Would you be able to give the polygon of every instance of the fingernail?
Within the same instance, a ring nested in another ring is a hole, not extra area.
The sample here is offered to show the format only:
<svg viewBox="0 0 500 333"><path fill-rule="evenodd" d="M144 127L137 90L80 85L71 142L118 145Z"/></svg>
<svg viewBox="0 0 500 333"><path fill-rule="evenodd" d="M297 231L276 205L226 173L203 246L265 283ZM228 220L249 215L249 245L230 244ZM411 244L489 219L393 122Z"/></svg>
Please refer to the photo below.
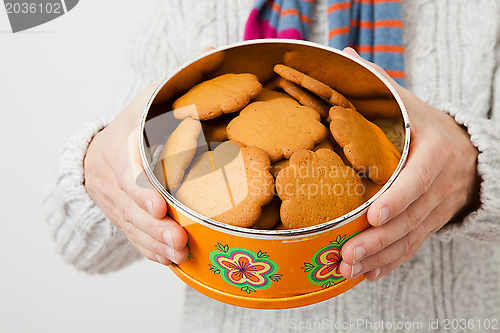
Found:
<svg viewBox="0 0 500 333"><path fill-rule="evenodd" d="M161 264L163 264L161 258L157 253L156 255L157 261Z"/></svg>
<svg viewBox="0 0 500 333"><path fill-rule="evenodd" d="M373 278L376 278L380 275L381 271L380 267L379 269L378 267L375 271L375 277Z"/></svg>
<svg viewBox="0 0 500 333"><path fill-rule="evenodd" d="M176 256L176 251L173 249L167 246L166 252L167 252L169 258L172 262L177 263Z"/></svg>
<svg viewBox="0 0 500 333"><path fill-rule="evenodd" d="M387 207L382 207L379 211L379 225L380 225L384 224L387 220L389 216L389 211Z"/></svg>
<svg viewBox="0 0 500 333"><path fill-rule="evenodd" d="M362 267L360 263L358 263L354 265L353 264L351 274L351 278L355 277L357 274L361 272Z"/></svg>
<svg viewBox="0 0 500 333"><path fill-rule="evenodd" d="M154 213L153 204L151 200L147 200L146 202L146 206L149 213L153 216L154 216Z"/></svg>
<svg viewBox="0 0 500 333"><path fill-rule="evenodd" d="M353 255L352 259L353 263L354 264L364 257L365 253L365 249L361 246L358 246L353 249Z"/></svg>
<svg viewBox="0 0 500 333"><path fill-rule="evenodd" d="M165 244L166 244L173 249L174 247L174 243L173 236L171 232L172 231L167 230L163 232L163 237Z"/></svg>

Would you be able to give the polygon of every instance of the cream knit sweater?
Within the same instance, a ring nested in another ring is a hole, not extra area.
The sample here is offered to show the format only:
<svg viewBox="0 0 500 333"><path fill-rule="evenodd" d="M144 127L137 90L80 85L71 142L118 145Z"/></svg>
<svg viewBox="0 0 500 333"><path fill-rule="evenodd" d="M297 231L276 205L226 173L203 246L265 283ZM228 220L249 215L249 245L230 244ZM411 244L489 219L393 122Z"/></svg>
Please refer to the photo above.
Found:
<svg viewBox="0 0 500 333"><path fill-rule="evenodd" d="M375 282L364 282L346 293L328 301L304 308L278 311L249 310L223 304L203 296L188 288L185 303L184 332L248 332L295 331L301 327L310 332L316 322L333 331L334 324L361 319L374 323L382 321L391 323L420 321L424 324L422 332L428 331L428 319L500 319L500 33L500 0L403 0L405 32L407 88L425 101L447 112L468 129L472 142L480 152L478 159L478 172L481 177L481 207L463 220L448 224L424 244L412 259L387 276ZM44 200L48 223L59 250L66 260L78 269L91 273L104 273L120 269L141 257L121 232L114 227L92 201L83 187L83 159L91 137L109 122L110 118L97 120L84 126L80 132L67 142L59 163L55 179L46 190ZM151 12L134 45L129 70L130 85L124 93L123 103L129 102L141 89L165 77L174 68L198 54L205 45L220 46L242 40L244 24L253 0L162 0ZM325 44L327 39L326 0L317 0L310 40ZM351 332L353 328L345 326L337 332ZM358 331L373 331L363 325Z"/></svg>

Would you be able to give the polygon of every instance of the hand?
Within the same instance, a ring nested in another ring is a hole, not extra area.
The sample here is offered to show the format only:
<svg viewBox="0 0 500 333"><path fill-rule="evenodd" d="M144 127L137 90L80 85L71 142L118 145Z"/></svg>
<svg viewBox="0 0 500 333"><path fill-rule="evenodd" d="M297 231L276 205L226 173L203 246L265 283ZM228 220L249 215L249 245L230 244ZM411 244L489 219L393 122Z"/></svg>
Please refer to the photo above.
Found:
<svg viewBox="0 0 500 333"><path fill-rule="evenodd" d="M137 181L143 170L139 152L139 132L138 127L143 110L149 98L155 90L156 85L146 89L104 129L95 136L90 144L84 161L85 185L87 191L93 200L104 212L110 221L124 233L132 244L148 259L165 265L181 262L187 258L188 250L186 246L187 235L184 229L177 223L166 215L167 211L166 203L162 196L145 180L139 185Z"/></svg>
<svg viewBox="0 0 500 333"><path fill-rule="evenodd" d="M373 203L367 213L370 228L349 240L342 248L343 260L340 265L340 270L345 278L350 279L363 274L369 280L375 280L387 274L412 258L423 242L475 199L478 195L478 179L476 168L478 152L472 144L466 131L462 128L448 115L422 101L392 80L379 66L369 63L391 81L401 97L407 109L411 124L411 139L410 152L406 165L390 188ZM343 51L359 58L358 54L352 49L348 48Z"/></svg>

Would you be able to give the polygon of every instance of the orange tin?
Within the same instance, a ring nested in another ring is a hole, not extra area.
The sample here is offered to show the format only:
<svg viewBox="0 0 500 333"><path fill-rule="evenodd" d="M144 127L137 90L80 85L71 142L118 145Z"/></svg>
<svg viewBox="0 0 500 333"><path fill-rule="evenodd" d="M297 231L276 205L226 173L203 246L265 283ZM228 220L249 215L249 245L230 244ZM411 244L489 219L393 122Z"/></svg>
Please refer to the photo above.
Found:
<svg viewBox="0 0 500 333"><path fill-rule="evenodd" d="M299 307L323 301L345 292L363 280L363 276L350 280L344 279L339 271L342 245L349 239L369 227L366 212L371 203L391 185L403 167L408 155L410 139L410 124L404 105L395 90L385 78L366 64L339 50L304 41L276 39L267 39L239 43L220 48L204 54L180 68L160 84L147 105L140 125L140 150L145 172L151 183L163 196L167 202L169 215L184 227L188 235L189 257L184 263L170 266L174 273L192 288L214 299L237 306L264 309L281 309ZM404 128L404 141L401 161L390 179L377 194L353 211L334 220L312 227L289 230L260 230L235 227L204 217L185 206L169 193L154 174L155 157L166 140L166 134L172 132L179 122L172 116L171 105L177 97L199 82L226 73L254 73L263 82L271 80L273 75L272 68L285 59L300 65L298 69L331 85L351 100L361 114L374 113L366 108L381 105L396 111L397 119Z"/></svg>

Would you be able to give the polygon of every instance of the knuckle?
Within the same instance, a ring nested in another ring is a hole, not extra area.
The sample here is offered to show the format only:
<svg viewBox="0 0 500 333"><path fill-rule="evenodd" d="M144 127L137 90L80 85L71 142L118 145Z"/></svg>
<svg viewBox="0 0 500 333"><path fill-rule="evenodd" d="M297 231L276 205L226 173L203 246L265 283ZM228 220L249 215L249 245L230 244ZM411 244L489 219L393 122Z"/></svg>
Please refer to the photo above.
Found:
<svg viewBox="0 0 500 333"><path fill-rule="evenodd" d="M133 206L133 202L131 198L128 197L124 199L123 200L121 204L121 211L123 219L128 223L132 223L130 216L131 216L131 211Z"/></svg>
<svg viewBox="0 0 500 333"><path fill-rule="evenodd" d="M123 231L129 239L130 240L135 243L136 226L133 224L129 222L125 222L122 228Z"/></svg>
<svg viewBox="0 0 500 333"><path fill-rule="evenodd" d="M378 267L382 267L384 264L384 259L382 255L375 255L374 261L373 263L375 268Z"/></svg>
<svg viewBox="0 0 500 333"><path fill-rule="evenodd" d="M432 174L430 165L425 167L417 169L417 189L419 193L425 193L430 189L432 181Z"/></svg>
<svg viewBox="0 0 500 333"><path fill-rule="evenodd" d="M417 241L415 233L410 233L403 238L404 250L404 256L405 261L409 261L414 255L416 251L416 245Z"/></svg>
<svg viewBox="0 0 500 333"><path fill-rule="evenodd" d="M379 232L379 233L376 238L376 243L378 247L378 250L381 250L388 246L390 242L388 237L386 233L384 232ZM378 252L377 250L376 252Z"/></svg>
<svg viewBox="0 0 500 333"><path fill-rule="evenodd" d="M416 208L412 208L414 209L407 209L403 212L405 212L406 228L406 232L408 233L416 229L416 227L420 224L421 220L422 214L420 210Z"/></svg>

